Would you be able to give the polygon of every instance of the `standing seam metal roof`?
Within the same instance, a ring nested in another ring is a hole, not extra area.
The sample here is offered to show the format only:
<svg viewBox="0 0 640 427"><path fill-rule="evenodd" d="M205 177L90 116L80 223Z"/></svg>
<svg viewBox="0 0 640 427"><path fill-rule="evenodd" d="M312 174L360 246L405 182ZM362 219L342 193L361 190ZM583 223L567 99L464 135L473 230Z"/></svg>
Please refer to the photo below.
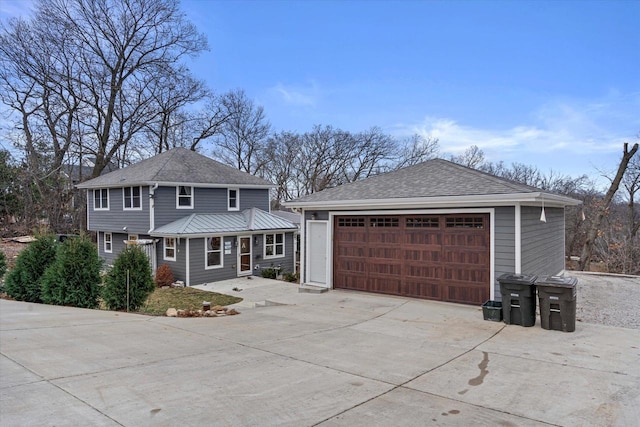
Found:
<svg viewBox="0 0 640 427"><path fill-rule="evenodd" d="M255 231L282 230L297 230L297 226L291 222L256 208L252 208L239 212L234 212L215 214L193 214L157 228L149 234L154 235L191 235L237 233Z"/></svg>

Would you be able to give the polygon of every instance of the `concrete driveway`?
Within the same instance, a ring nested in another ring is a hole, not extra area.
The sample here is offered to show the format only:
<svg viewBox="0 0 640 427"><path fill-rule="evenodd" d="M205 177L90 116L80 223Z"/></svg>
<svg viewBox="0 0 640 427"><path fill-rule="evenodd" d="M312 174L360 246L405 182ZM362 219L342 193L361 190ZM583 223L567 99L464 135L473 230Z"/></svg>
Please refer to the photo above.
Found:
<svg viewBox="0 0 640 427"><path fill-rule="evenodd" d="M0 300L0 426L38 425L157 426L212 425L370 426L377 425L594 425L638 426L640 418L640 330L579 323L575 333L542 330L538 323L530 328L485 321L479 308L442 303L340 291L318 294L300 294L295 286L262 279L215 285L243 288L235 293L246 298L241 315L218 318L168 318L50 306ZM266 307L249 308L257 303Z"/></svg>

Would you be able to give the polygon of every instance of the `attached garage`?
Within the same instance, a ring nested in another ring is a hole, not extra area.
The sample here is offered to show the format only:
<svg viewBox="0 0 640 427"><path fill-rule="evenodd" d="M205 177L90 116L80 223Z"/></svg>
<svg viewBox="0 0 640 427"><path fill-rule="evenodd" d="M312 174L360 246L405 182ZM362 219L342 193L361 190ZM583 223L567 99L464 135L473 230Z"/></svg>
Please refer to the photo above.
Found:
<svg viewBox="0 0 640 427"><path fill-rule="evenodd" d="M490 297L490 247L489 216L485 213L464 215L420 215L334 216L333 288L357 290L462 303L481 304Z"/></svg>
<svg viewBox="0 0 640 427"><path fill-rule="evenodd" d="M399 170L323 191L285 203L295 209L303 215L302 232L301 284L339 289L370 292L458 303L479 305L490 299L501 299L496 279L501 273L560 274L564 267L564 212L566 206L579 204L576 200L496 177L440 159L436 159ZM546 214L541 222L542 208Z"/></svg>

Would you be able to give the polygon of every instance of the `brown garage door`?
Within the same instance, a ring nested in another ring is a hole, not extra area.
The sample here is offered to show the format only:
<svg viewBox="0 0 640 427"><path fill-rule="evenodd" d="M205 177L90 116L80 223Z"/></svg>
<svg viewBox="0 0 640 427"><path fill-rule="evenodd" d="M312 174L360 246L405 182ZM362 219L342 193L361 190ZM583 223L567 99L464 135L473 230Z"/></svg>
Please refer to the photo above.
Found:
<svg viewBox="0 0 640 427"><path fill-rule="evenodd" d="M335 216L334 233L334 288L358 290L469 304L481 304L490 298L490 238L488 214L452 215L349 216Z"/></svg>

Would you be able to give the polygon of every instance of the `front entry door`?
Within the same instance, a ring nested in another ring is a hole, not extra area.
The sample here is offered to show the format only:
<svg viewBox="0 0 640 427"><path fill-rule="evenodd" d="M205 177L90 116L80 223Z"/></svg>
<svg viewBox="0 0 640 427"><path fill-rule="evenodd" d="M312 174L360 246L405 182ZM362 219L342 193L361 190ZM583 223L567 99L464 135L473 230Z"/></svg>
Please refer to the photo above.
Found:
<svg viewBox="0 0 640 427"><path fill-rule="evenodd" d="M238 253L238 268L237 272L238 276L243 276L252 274L252 259L251 240L251 236L244 236L239 238Z"/></svg>

